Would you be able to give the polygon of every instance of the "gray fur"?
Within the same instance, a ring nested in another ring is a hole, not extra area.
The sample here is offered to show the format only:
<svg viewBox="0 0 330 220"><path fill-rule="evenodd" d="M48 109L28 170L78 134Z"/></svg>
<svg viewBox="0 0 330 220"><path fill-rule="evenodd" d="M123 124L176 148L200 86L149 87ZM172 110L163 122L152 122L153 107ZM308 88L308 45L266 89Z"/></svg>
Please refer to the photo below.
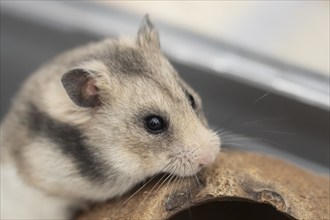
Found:
<svg viewBox="0 0 330 220"><path fill-rule="evenodd" d="M120 196L145 179L162 171L169 172L179 176L189 176L199 171L201 165L205 166L212 162L219 151L220 141L218 136L208 128L202 109L200 96L178 76L176 71L161 52L157 30L153 26L146 16L135 39L108 39L94 43L63 53L37 70L23 85L1 127L2 138L1 163L16 168L20 178L28 186L50 195L76 201L99 201ZM144 119L152 113L164 118L168 123L168 131L155 135L145 129ZM97 96L90 97L82 92L89 77L93 79L98 90ZM175 158L180 161L163 170L166 165ZM192 107L187 94L191 94L196 102Z"/></svg>

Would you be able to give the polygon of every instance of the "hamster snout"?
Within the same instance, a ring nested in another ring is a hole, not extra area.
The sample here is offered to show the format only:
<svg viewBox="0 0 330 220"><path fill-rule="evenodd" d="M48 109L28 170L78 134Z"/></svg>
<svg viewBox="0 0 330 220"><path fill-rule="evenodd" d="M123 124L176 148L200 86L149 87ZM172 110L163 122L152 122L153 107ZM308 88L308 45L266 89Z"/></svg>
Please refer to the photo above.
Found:
<svg viewBox="0 0 330 220"><path fill-rule="evenodd" d="M197 163L198 163L200 168L207 166L213 163L214 162L216 157L215 156L216 154L212 152L213 153L207 153L199 156L198 160L197 158Z"/></svg>
<svg viewBox="0 0 330 220"><path fill-rule="evenodd" d="M203 132L207 134L202 134L196 138L194 138L188 145L176 147L175 153L171 154L169 158L174 161L172 166L168 172L172 173L176 175L184 177L185 176L190 176L195 174L200 171L204 167L212 165L216 158L220 150L220 145L221 145L219 137L216 134L209 130L205 130L207 131ZM200 140L204 139L205 141Z"/></svg>

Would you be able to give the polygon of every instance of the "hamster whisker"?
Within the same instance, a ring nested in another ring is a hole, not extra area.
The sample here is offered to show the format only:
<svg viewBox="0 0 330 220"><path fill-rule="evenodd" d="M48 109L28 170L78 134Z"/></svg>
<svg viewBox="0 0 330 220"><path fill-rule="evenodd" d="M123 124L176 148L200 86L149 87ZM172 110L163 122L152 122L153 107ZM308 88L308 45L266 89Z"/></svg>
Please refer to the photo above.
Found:
<svg viewBox="0 0 330 220"><path fill-rule="evenodd" d="M190 152L192 153L196 153L195 152L201 149L201 147L196 148L194 151Z"/></svg>
<svg viewBox="0 0 330 220"><path fill-rule="evenodd" d="M185 182L185 186L188 181L189 198L189 204L188 209L190 217L191 220L192 218L192 214L190 206L191 206L192 202L192 196L191 189L190 178Z"/></svg>
<svg viewBox="0 0 330 220"><path fill-rule="evenodd" d="M220 134L222 135L222 140L224 145L229 139L229 141L232 140L241 140L241 139L245 141L249 140L250 141L256 139L255 137L250 137L243 134L239 134L233 133L229 131L228 131L225 133Z"/></svg>
<svg viewBox="0 0 330 220"><path fill-rule="evenodd" d="M296 133L282 131L272 130L254 130L255 132L264 133L278 134L285 135L296 135Z"/></svg>
<svg viewBox="0 0 330 220"><path fill-rule="evenodd" d="M169 183L171 181L175 175L173 175L172 173L168 175L167 178L165 178L163 182L160 184L156 190L157 192L164 184L165 182L166 184L167 179Z"/></svg>
<svg viewBox="0 0 330 220"><path fill-rule="evenodd" d="M218 130L217 128L218 133L217 134L222 136L223 137L233 135L237 135L237 134L232 132L232 131L219 128Z"/></svg>
<svg viewBox="0 0 330 220"><path fill-rule="evenodd" d="M137 190L127 199L121 204L120 208L121 208L131 199L139 192L147 185L153 180L160 175L155 175L152 177ZM166 169L170 166L175 162L176 158L172 158L169 163L162 168L160 172L164 171Z"/></svg>
<svg viewBox="0 0 330 220"><path fill-rule="evenodd" d="M279 117L263 118L255 120L243 122L239 124L244 125L251 125L259 123L259 122L272 121L277 120L275 121L285 120L289 119L285 116L279 116Z"/></svg>
<svg viewBox="0 0 330 220"><path fill-rule="evenodd" d="M252 137L248 137L243 135L237 135L233 134L233 136L224 136L222 140L223 140L223 144L225 144L229 141L235 140L234 141L240 140L247 141L245 140L250 140L254 139Z"/></svg>
<svg viewBox="0 0 330 220"><path fill-rule="evenodd" d="M269 95L270 95L270 91L267 91L267 92L260 96L251 103L250 103L241 109L244 109L237 112L225 121L222 123L221 127L224 128L228 126L229 125L243 113L246 112L247 106L249 110L249 108L250 108L257 103Z"/></svg>
<svg viewBox="0 0 330 220"><path fill-rule="evenodd" d="M177 176L175 176L175 178L173 182L172 186L169 191L171 193L173 193L180 184L180 183L182 179L181 177Z"/></svg>
<svg viewBox="0 0 330 220"><path fill-rule="evenodd" d="M254 138L257 140L261 140L259 141L263 142L267 144L270 144L281 147L281 148L285 148L283 145L275 141L269 139L263 138Z"/></svg>
<svg viewBox="0 0 330 220"><path fill-rule="evenodd" d="M189 201L188 211L189 213L190 219L192 219L192 215L191 211L190 206L192 202L191 190L190 179L191 178L185 178L184 185L187 190L188 188L189 193L188 191L189 195L189 199L190 203ZM186 172L186 165L185 167L186 162L184 165L184 176ZM190 161L188 160L187 160L188 162ZM187 183L188 181L188 185Z"/></svg>
<svg viewBox="0 0 330 220"><path fill-rule="evenodd" d="M140 205L140 207L149 196L151 193L159 183L163 180L166 175L164 174L156 183L151 189L148 193L147 195L142 201Z"/></svg>
<svg viewBox="0 0 330 220"><path fill-rule="evenodd" d="M268 139L255 137L249 137L241 135L238 135L236 138L234 134L233 135L232 137L231 137L223 139L223 146L228 146L226 147L241 149L251 151L251 150L256 151L264 152L265 151L265 147L274 145L279 146L282 148L284 147L278 143Z"/></svg>
<svg viewBox="0 0 330 220"><path fill-rule="evenodd" d="M166 176L166 174L162 176L151 189L148 193L146 197L142 200L141 205L143 204L145 200L149 197L151 193L157 186ZM177 167L175 166L173 167L171 168L170 169L168 172L170 171L171 173L169 174L173 174L172 171L173 168L175 169L173 171L174 173Z"/></svg>
<svg viewBox="0 0 330 220"><path fill-rule="evenodd" d="M216 134L221 137L222 140L224 137L234 134L231 132L232 131L222 129L218 128L220 129L217 129Z"/></svg>
<svg viewBox="0 0 330 220"><path fill-rule="evenodd" d="M290 135L294 135L296 134L291 132L279 130L260 130L254 129L253 131L260 133L272 133L277 134ZM237 134L233 134L231 131L227 130L217 129L217 134L221 136L222 138L228 136L234 135L237 136Z"/></svg>
<svg viewBox="0 0 330 220"><path fill-rule="evenodd" d="M196 185L197 184L198 189L201 189L202 187L201 183L200 183L196 174L193 174L194 184ZM188 161L190 165L191 169L193 169L193 168L192 164L190 160L188 160Z"/></svg>
<svg viewBox="0 0 330 220"><path fill-rule="evenodd" d="M179 176L175 175L175 178L173 182L172 186L170 190L170 192L174 192L175 189L179 186L181 181L183 178Z"/></svg>
<svg viewBox="0 0 330 220"><path fill-rule="evenodd" d="M169 176L172 177L168 180L166 185L168 185L172 180L172 179L176 177L176 175L174 174L178 167L176 164L175 167L174 165L170 171L172 172L169 172ZM157 188L157 189L158 190L160 187ZM177 158L176 159L177 161Z"/></svg>
<svg viewBox="0 0 330 220"><path fill-rule="evenodd" d="M190 206L192 203L191 187L190 182L190 178L186 178L186 181L184 183L186 189L187 187L189 192L188 196L189 194L189 204L188 208L190 219L192 219L192 214ZM185 165L184 168L184 174L185 176L186 167ZM188 183L188 188L187 186L187 181ZM189 161L188 159L187 161Z"/></svg>
<svg viewBox="0 0 330 220"><path fill-rule="evenodd" d="M167 182L165 187L166 189L168 185L172 182L173 184L177 178L177 176L172 174L170 175L172 175L171 179ZM173 183L172 181L173 177L174 178Z"/></svg>

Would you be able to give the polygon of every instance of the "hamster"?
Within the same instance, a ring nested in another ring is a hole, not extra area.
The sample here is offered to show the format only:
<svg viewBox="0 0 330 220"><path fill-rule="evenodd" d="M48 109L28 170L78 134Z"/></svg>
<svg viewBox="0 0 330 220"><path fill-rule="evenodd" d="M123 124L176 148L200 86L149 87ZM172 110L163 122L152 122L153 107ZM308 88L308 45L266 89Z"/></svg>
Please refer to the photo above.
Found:
<svg viewBox="0 0 330 220"><path fill-rule="evenodd" d="M147 178L160 173L171 173L182 177L194 175L204 167L213 163L220 150L221 141L218 135L208 127L202 108L200 97L179 75L161 51L158 33L146 15L135 39L126 38L110 39L92 43L63 53L44 65L28 78L14 99L10 110L1 124L1 219L67 219L71 216L70 209L83 206L87 202L97 202L119 197Z"/></svg>

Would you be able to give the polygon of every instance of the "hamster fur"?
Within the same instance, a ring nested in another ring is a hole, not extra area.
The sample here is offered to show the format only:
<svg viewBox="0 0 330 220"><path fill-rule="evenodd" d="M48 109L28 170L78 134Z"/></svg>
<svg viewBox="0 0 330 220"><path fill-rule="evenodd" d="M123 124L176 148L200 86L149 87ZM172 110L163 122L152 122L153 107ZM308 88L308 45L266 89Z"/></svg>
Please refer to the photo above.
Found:
<svg viewBox="0 0 330 220"><path fill-rule="evenodd" d="M1 124L1 219L66 219L70 217L70 208L79 207L86 202L96 202L118 197L127 192L138 183L160 172L169 172L181 177L196 174L202 167L212 164L220 149L220 140L216 133L209 129L201 107L201 99L195 91L184 82L161 52L157 32L146 15L139 29L136 39L121 38L117 39L107 39L66 52L46 64L29 77L16 96L8 113ZM162 126L156 132L147 126L158 126L160 122Z"/></svg>

